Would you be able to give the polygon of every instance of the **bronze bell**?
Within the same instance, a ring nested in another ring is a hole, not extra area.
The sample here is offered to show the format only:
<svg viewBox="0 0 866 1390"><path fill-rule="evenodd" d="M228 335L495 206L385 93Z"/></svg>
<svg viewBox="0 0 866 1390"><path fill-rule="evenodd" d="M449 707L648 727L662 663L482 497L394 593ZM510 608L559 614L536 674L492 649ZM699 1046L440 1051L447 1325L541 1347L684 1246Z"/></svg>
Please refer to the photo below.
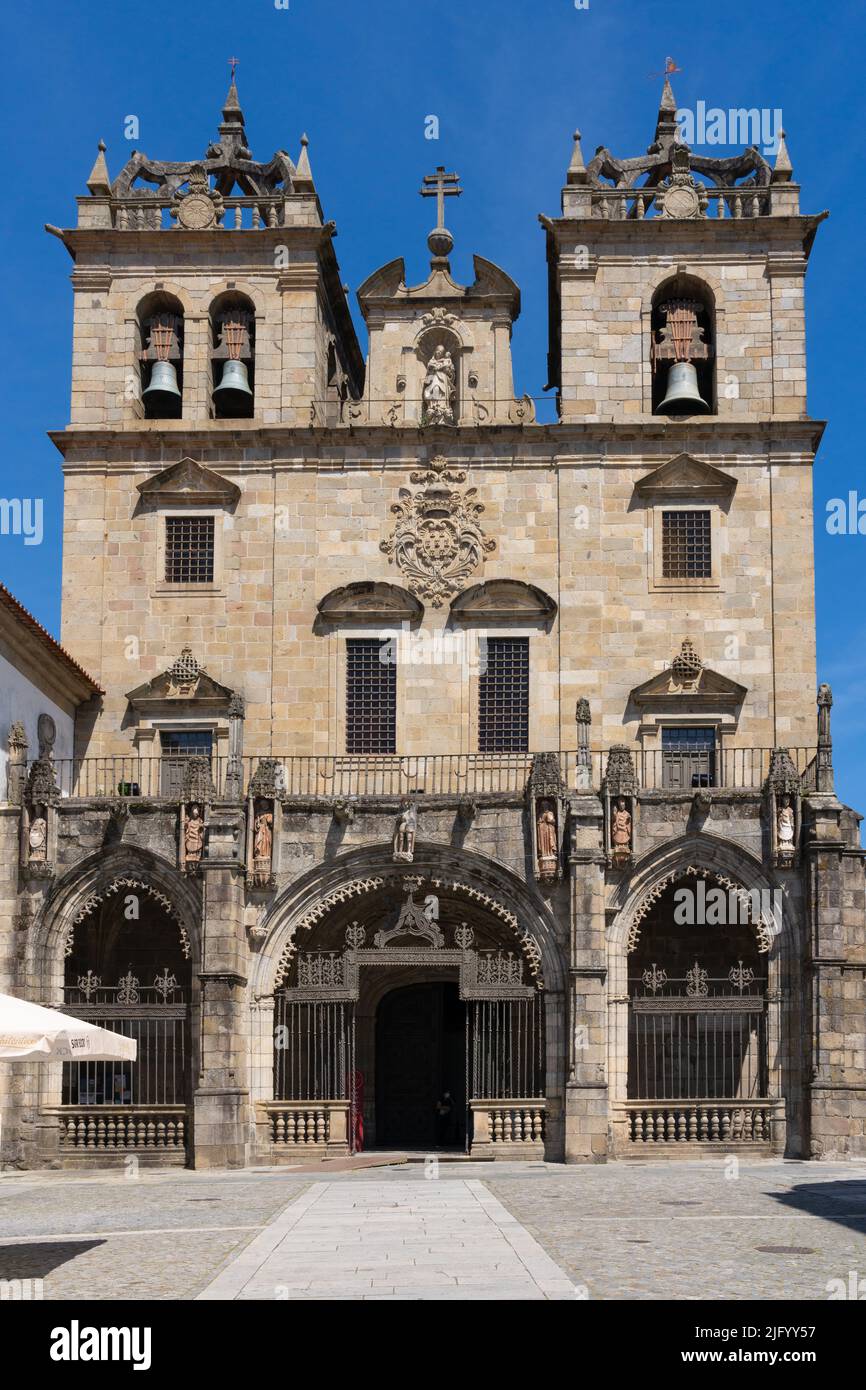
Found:
<svg viewBox="0 0 866 1390"><path fill-rule="evenodd" d="M178 387L175 366L169 361L158 360L153 362L149 382L142 394L142 399L148 408L157 417L179 418L182 396Z"/></svg>
<svg viewBox="0 0 866 1390"><path fill-rule="evenodd" d="M699 393L696 368L690 361L672 363L669 371L665 398L658 406L658 413L681 414L707 413L710 408Z"/></svg>
<svg viewBox="0 0 866 1390"><path fill-rule="evenodd" d="M241 360L227 359L224 365L220 381L214 390L214 399L220 410L230 414L249 414L252 403L252 391L249 385L247 366Z"/></svg>

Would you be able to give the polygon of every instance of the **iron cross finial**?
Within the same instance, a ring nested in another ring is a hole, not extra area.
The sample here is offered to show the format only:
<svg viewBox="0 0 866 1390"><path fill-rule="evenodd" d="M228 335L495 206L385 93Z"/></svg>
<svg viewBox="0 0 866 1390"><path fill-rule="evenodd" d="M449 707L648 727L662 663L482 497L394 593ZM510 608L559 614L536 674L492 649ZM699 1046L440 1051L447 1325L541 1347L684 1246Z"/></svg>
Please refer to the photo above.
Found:
<svg viewBox="0 0 866 1390"><path fill-rule="evenodd" d="M234 84L236 68L239 64L239 60L235 57L230 57L229 62L231 73L231 80Z"/></svg>
<svg viewBox="0 0 866 1390"><path fill-rule="evenodd" d="M422 197L437 197L437 227L444 228L444 200L446 196L460 196L463 190L459 186L459 175L455 173L446 173L445 166L437 166L436 173L423 176L422 187L419 191Z"/></svg>

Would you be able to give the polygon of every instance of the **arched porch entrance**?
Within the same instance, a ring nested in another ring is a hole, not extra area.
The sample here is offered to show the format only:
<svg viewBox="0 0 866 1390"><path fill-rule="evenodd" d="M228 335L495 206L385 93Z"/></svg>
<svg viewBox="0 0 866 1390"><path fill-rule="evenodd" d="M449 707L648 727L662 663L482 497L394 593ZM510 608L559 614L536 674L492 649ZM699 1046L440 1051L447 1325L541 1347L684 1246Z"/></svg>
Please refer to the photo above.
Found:
<svg viewBox="0 0 866 1390"><path fill-rule="evenodd" d="M489 897L455 880L400 873L367 880L363 904L350 888L326 911L317 911L311 928L284 950L274 992L254 998L254 1078L258 1156L272 1162L313 1148L335 1153L379 1147L420 1149L461 1148L494 1155L532 1157L544 1154L545 1090L545 997L538 944L511 924L517 920Z"/></svg>
<svg viewBox="0 0 866 1390"><path fill-rule="evenodd" d="M40 1114L39 1157L74 1165L84 1158L99 1161L133 1154L147 1163L185 1164L189 1156L197 1039L196 1000L188 904L182 909L174 899L190 897L186 884L175 885L174 876L155 860L135 867L119 862L113 874L100 875L95 864L87 864L60 884L34 940L34 955L29 964L45 1003L137 1041L135 1062L48 1063L32 1069L32 1088Z"/></svg>
<svg viewBox="0 0 866 1390"><path fill-rule="evenodd" d="M782 1098L786 1057L781 1042L781 995L783 923L781 895L759 887L748 889L724 870L685 864L634 890L631 902L615 923L610 942L609 1035L612 1116L616 1150L632 1156L649 1148L669 1153L740 1147L768 1153L785 1148L785 1104Z"/></svg>

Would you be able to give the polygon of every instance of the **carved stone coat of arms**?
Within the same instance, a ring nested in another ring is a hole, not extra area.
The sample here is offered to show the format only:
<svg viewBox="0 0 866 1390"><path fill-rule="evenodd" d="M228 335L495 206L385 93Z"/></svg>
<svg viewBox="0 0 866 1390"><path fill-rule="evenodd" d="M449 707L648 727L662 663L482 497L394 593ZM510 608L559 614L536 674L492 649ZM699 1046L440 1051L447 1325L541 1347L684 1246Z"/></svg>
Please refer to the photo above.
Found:
<svg viewBox="0 0 866 1390"><path fill-rule="evenodd" d="M417 491L402 487L390 511L398 518L393 534L381 543L381 548L405 575L410 590L437 608L462 589L466 581L478 567L485 554L495 549L496 541L485 536L478 520L485 506L477 500L477 489L458 490L466 479L465 471L449 469L445 458L433 459L428 469L412 471L410 481L421 488Z"/></svg>

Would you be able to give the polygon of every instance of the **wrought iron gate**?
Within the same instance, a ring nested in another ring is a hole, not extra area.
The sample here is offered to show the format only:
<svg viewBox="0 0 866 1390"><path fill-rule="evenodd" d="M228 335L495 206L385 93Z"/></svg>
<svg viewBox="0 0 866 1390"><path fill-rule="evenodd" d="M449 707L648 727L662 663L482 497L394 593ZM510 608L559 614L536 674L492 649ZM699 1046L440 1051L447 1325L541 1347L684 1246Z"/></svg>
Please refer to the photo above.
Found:
<svg viewBox="0 0 866 1390"><path fill-rule="evenodd" d="M474 1117L480 1104L488 1105L493 1114L490 1141L526 1142L541 1141L543 1130L543 1100L545 1092L545 1058L543 994L537 990L523 998L487 998L468 1001L466 1017L466 1092L467 1096L466 1149L470 1151L475 1138ZM494 1104L509 1101L520 1102L517 1106ZM541 1106L526 1106L531 1101L541 1101Z"/></svg>
<svg viewBox="0 0 866 1390"><path fill-rule="evenodd" d="M669 976L655 965L630 982L629 1070L629 1098L644 1100L754 1100L767 1096L767 1048L765 984L739 962L726 977L710 977L697 961L683 978Z"/></svg>
<svg viewBox="0 0 866 1390"><path fill-rule="evenodd" d="M136 1061L84 1061L63 1063L62 1076L61 1148L78 1152L93 1151L149 1150L182 1157L186 1148L189 1090L190 1034L189 1004L174 975L166 968L147 987L130 971L114 986L105 986L90 970L74 985L66 985L64 1007L67 1013L137 1041Z"/></svg>
<svg viewBox="0 0 866 1390"><path fill-rule="evenodd" d="M355 1152L359 1126L359 1090L355 1067L355 1009L353 1000L297 998L298 991L283 989L274 996L273 1033L274 1040L273 1097L275 1102L308 1102L310 1109L299 1108L276 1115L273 1132L275 1140L288 1144L327 1141L329 1137L331 1107L342 1102L348 1106L347 1141L350 1152Z"/></svg>

